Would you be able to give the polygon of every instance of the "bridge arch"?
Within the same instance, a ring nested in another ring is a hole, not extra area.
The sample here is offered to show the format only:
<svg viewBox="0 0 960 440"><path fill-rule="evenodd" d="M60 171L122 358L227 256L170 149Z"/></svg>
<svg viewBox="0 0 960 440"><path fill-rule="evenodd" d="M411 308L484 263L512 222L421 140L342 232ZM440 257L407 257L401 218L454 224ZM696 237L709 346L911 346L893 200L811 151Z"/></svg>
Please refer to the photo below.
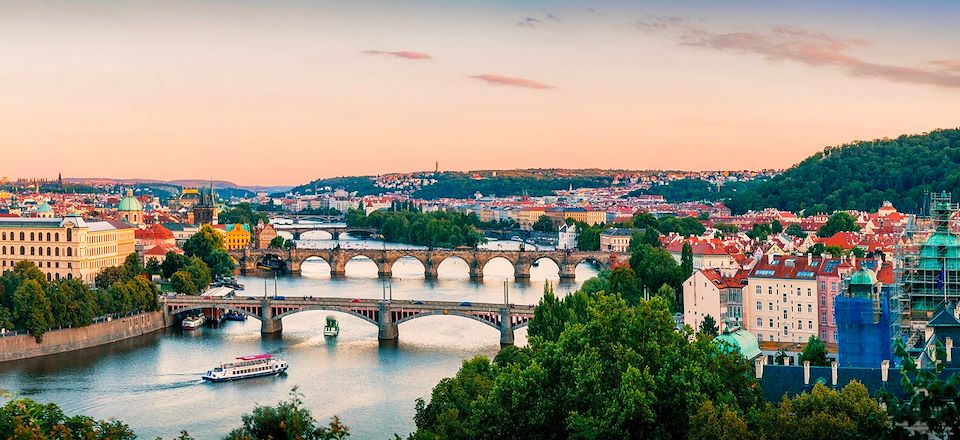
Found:
<svg viewBox="0 0 960 440"><path fill-rule="evenodd" d="M480 274L485 276L495 272L490 272L490 263L495 261L499 262L494 264L493 269L495 269L498 265L502 266L504 261L509 266L509 270L506 269L507 266L503 266L505 273L510 274L505 277L510 278L515 276L515 272L518 264L521 264L516 261L503 255L497 255L479 262Z"/></svg>
<svg viewBox="0 0 960 440"><path fill-rule="evenodd" d="M378 325L377 321L374 317L373 310L368 316L356 310L352 310L348 308L336 306L327 306L317 305L319 306L314 306L290 310L286 312L277 315L273 317L273 320L278 320L291 315L304 312L319 311L335 312L347 314L358 318L374 325Z"/></svg>
<svg viewBox="0 0 960 440"><path fill-rule="evenodd" d="M471 319L480 322L497 330L500 330L500 314L496 312L489 312L489 319L474 314L453 310L446 311L438 310L434 311L426 311L404 317L396 321L397 325L416 319L431 316L456 316Z"/></svg>
<svg viewBox="0 0 960 440"><path fill-rule="evenodd" d="M427 268L426 264L421 259L414 255L401 255L394 259L386 262L390 267L390 273L397 273L398 266L397 265L399 262L399 274L406 277L417 276L423 276Z"/></svg>
<svg viewBox="0 0 960 440"><path fill-rule="evenodd" d="M437 256L433 258L434 263L436 268L437 276L441 276L441 270L445 273L443 278L465 278L470 276L471 272L471 262L459 255L448 255L446 256Z"/></svg>
<svg viewBox="0 0 960 440"><path fill-rule="evenodd" d="M206 309L218 309L226 311L239 313L249 317L255 318L259 321L263 321L259 314L241 308L214 304L198 304L182 308L172 309L169 310L169 314L175 316L188 312ZM254 307L259 308L259 305Z"/></svg>
<svg viewBox="0 0 960 440"><path fill-rule="evenodd" d="M531 260L531 263L537 265L537 273L546 279L558 277L562 269L562 262L558 262L558 260L552 257L544 255Z"/></svg>
<svg viewBox="0 0 960 440"><path fill-rule="evenodd" d="M315 229L313 230L308 230L304 231L299 234L301 240L333 240L333 234L329 231L322 229Z"/></svg>

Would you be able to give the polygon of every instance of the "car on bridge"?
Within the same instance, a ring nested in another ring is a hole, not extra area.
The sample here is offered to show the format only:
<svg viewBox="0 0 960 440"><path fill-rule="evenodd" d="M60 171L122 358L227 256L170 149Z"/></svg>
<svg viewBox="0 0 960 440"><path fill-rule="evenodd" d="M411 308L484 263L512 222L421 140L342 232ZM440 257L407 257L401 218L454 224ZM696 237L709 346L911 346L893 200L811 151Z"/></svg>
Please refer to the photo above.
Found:
<svg viewBox="0 0 960 440"><path fill-rule="evenodd" d="M275 296L271 298L275 300L284 300L287 299L283 296Z"/></svg>
<svg viewBox="0 0 960 440"><path fill-rule="evenodd" d="M354 303L359 303L362 301L359 299L353 299L349 302Z"/></svg>
<svg viewBox="0 0 960 440"><path fill-rule="evenodd" d="M459 306L468 307L472 306L472 303L467 301L464 301L460 303Z"/></svg>

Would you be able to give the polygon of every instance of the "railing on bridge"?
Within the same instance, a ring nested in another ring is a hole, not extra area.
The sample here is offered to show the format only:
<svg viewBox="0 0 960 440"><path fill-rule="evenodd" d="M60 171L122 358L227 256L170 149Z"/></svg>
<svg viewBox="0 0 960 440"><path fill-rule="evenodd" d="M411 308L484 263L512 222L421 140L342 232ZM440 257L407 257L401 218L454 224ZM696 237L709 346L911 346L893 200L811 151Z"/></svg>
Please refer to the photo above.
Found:
<svg viewBox="0 0 960 440"><path fill-rule="evenodd" d="M313 310L326 310L347 313L379 326L379 339L392 340L398 337L398 324L421 317L443 315L451 315L474 319L501 331L501 344L510 345L514 341L513 331L526 325L533 316L534 305L526 305L419 300L373 299L314 297L264 297L222 298L178 295L174 297L166 297L161 300L165 311L169 314L177 314L193 310L215 308L236 311L261 320L261 333L276 333L282 331L282 318L291 314Z"/></svg>

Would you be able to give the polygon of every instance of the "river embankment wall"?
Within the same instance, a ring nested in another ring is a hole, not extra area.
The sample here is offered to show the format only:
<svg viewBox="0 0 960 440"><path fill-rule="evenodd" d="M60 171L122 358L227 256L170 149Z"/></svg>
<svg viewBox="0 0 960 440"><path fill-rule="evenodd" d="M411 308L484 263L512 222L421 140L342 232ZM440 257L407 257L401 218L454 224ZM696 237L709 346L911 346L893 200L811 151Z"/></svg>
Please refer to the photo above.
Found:
<svg viewBox="0 0 960 440"><path fill-rule="evenodd" d="M0 362L4 362L38 357L95 347L145 335L162 329L171 324L172 320L161 312L149 312L136 315L117 318L83 327L71 328L54 330L44 333L42 342L37 343L33 335L21 335L0 337Z"/></svg>

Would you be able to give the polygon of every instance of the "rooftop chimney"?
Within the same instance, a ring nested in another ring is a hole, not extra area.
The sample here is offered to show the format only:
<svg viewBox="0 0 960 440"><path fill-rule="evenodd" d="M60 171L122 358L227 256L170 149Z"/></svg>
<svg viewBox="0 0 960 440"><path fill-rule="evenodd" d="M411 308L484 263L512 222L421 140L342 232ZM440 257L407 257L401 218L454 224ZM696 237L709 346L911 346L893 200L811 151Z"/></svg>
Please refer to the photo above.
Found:
<svg viewBox="0 0 960 440"><path fill-rule="evenodd" d="M951 364L952 360L952 355L953 341L951 337L947 337L946 340L946 362Z"/></svg>
<svg viewBox="0 0 960 440"><path fill-rule="evenodd" d="M808 360L803 362L804 376L804 385L809 385L810 383L810 360L809 362Z"/></svg>
<svg viewBox="0 0 960 440"><path fill-rule="evenodd" d="M832 384L835 388L836 387L838 383L838 364L835 360L831 362L832 376Z"/></svg>
<svg viewBox="0 0 960 440"><path fill-rule="evenodd" d="M763 371L766 360L765 356L761 356L755 359L755 376L757 379L761 379L763 375Z"/></svg>
<svg viewBox="0 0 960 440"><path fill-rule="evenodd" d="M889 367L890 361L888 360L883 360L881 363L881 378L882 382L886 383L888 379Z"/></svg>

